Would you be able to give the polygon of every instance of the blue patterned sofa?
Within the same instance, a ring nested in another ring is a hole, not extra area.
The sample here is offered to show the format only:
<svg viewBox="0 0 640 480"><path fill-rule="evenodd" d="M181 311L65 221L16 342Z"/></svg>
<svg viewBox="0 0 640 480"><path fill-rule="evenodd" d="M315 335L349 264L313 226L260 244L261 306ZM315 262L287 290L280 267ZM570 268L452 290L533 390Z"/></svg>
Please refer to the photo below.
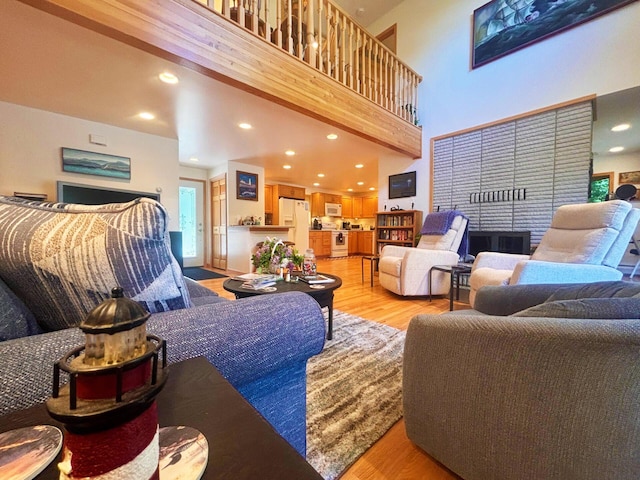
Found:
<svg viewBox="0 0 640 480"><path fill-rule="evenodd" d="M0 196L0 359L0 415L31 406L51 396L52 363L73 347L83 344L83 334L75 326L89 310L106 298L111 286L123 286L126 296L136 300L153 312L148 323L148 331L165 339L168 345L168 361L172 363L199 356L205 356L274 427L291 444L304 456L306 448L306 363L308 358L320 352L324 346L325 327L322 313L317 303L307 295L295 292L230 301L220 298L213 292L182 276L168 245L166 210L157 202L141 199L129 203L95 207L31 202Z"/></svg>

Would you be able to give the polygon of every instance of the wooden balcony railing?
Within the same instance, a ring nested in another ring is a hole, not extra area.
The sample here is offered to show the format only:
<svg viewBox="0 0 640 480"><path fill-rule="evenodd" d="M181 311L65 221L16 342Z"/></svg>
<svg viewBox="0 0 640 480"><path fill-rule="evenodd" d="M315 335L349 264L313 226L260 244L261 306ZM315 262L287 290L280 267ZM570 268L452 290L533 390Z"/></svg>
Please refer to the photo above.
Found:
<svg viewBox="0 0 640 480"><path fill-rule="evenodd" d="M299 59L410 123L418 125L417 115L418 103L417 88L423 78L401 61L385 46L361 27L336 5L328 0L193 0L206 6L213 11L229 19L285 52Z"/></svg>

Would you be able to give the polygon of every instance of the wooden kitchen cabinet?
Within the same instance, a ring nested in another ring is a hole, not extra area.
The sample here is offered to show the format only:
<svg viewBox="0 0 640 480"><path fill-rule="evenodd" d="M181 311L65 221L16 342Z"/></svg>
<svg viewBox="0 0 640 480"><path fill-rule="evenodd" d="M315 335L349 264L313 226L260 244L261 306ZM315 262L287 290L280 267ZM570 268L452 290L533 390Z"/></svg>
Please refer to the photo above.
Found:
<svg viewBox="0 0 640 480"><path fill-rule="evenodd" d="M265 185L264 188L264 206L265 214L268 213L273 213L273 186L271 185Z"/></svg>
<svg viewBox="0 0 640 480"><path fill-rule="evenodd" d="M314 253L315 253L317 257L322 250L322 231L309 231L309 248L313 249Z"/></svg>
<svg viewBox="0 0 640 480"><path fill-rule="evenodd" d="M348 232L348 254L351 255L359 253L359 238L363 232L355 231L353 230ZM343 211L344 209L344 203L343 205Z"/></svg>
<svg viewBox="0 0 640 480"><path fill-rule="evenodd" d="M372 218L376 216L378 200L377 196L372 197L363 197L362 218Z"/></svg>
<svg viewBox="0 0 640 480"><path fill-rule="evenodd" d="M353 204L353 218L362 218L363 202L363 201L362 197L354 197L352 198Z"/></svg>
<svg viewBox="0 0 640 480"><path fill-rule="evenodd" d="M320 217L324 216L325 212L325 193L315 192L311 194L311 213L312 217Z"/></svg>
<svg viewBox="0 0 640 480"><path fill-rule="evenodd" d="M319 231L309 231L309 248L313 249L314 253L317 257L322 257L329 256L331 252L331 231Z"/></svg>
<svg viewBox="0 0 640 480"><path fill-rule="evenodd" d="M329 256L331 252L332 233L329 231L323 231L322 234L322 247L323 247L321 255L324 256Z"/></svg>
<svg viewBox="0 0 640 480"><path fill-rule="evenodd" d="M341 204L342 199L342 195L330 194L325 193L325 203L328 203Z"/></svg>
<svg viewBox="0 0 640 480"><path fill-rule="evenodd" d="M361 232L362 237L362 245L359 252L365 255L373 255L375 251L374 240L374 231L365 231Z"/></svg>
<svg viewBox="0 0 640 480"><path fill-rule="evenodd" d="M281 198L281 197L294 199L301 200L305 200L305 187L298 187L287 185L278 184L273 186L274 198Z"/></svg>
<svg viewBox="0 0 640 480"><path fill-rule="evenodd" d="M341 196L342 212L342 217L345 218L352 218L354 217L353 212L353 198L344 196L342 198Z"/></svg>

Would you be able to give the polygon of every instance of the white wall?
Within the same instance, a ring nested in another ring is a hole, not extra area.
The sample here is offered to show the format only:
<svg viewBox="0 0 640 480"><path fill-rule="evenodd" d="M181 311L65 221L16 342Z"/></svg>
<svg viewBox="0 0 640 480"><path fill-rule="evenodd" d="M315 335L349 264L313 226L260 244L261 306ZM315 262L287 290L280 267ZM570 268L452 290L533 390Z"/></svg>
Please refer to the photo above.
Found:
<svg viewBox="0 0 640 480"><path fill-rule="evenodd" d="M397 53L401 59L424 77L419 89L418 115L423 127L423 159L415 162L419 192L415 207L425 211L429 209L430 159L431 138L499 120L592 94L601 95L640 85L640 2L636 2L475 69L470 69L471 27L473 11L484 3L477 0L426 2L422 0L406 0L368 29L377 34L397 22ZM379 170L380 196L387 181L388 167L381 166ZM399 168L393 168L393 173L399 173ZM414 169L413 165L404 171Z"/></svg>
<svg viewBox="0 0 640 480"><path fill-rule="evenodd" d="M126 190L156 192L161 188L161 200L170 214L170 230L178 230L178 182L179 172L177 140L142 133L4 102L0 102L0 194L11 195L15 192L46 193L50 201L56 201L56 181L61 180L75 183ZM129 180L62 172L61 146L127 157L131 158L131 179ZM108 146L95 145L89 142L90 133L107 137Z"/></svg>

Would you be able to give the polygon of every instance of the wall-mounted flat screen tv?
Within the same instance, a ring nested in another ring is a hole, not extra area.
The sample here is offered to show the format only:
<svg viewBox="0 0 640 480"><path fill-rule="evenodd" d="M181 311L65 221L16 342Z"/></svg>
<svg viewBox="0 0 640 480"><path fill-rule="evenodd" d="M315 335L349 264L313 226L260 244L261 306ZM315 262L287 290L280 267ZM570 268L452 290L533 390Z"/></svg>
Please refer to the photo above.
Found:
<svg viewBox="0 0 640 480"><path fill-rule="evenodd" d="M389 199L411 197L416 196L416 171L389 176Z"/></svg>
<svg viewBox="0 0 640 480"><path fill-rule="evenodd" d="M86 185L57 181L57 202L91 205L97 205L111 203L121 203L128 202L140 197L145 197L160 201L160 195L156 193L131 191Z"/></svg>

